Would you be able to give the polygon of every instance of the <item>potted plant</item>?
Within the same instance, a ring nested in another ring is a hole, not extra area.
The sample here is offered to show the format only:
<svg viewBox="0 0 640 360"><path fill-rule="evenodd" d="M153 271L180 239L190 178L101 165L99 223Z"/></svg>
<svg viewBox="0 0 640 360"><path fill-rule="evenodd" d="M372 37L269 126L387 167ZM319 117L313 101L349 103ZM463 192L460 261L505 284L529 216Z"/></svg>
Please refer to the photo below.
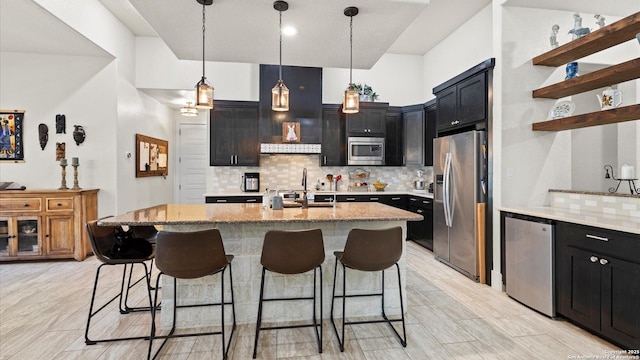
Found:
<svg viewBox="0 0 640 360"><path fill-rule="evenodd" d="M373 91L371 87L367 84L355 83L351 83L350 85L350 89L356 91L360 94L360 101L374 101L380 96L375 92Z"/></svg>

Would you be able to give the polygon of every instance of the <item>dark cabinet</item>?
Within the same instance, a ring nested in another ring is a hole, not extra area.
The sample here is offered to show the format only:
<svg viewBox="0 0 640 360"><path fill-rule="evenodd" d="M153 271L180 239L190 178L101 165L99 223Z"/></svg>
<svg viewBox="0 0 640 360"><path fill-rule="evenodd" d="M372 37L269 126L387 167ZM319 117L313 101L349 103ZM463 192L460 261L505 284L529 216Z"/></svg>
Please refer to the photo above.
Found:
<svg viewBox="0 0 640 360"><path fill-rule="evenodd" d="M431 199L415 196L408 196L408 208L407 210L423 216L423 221L407 222L407 239L412 240L430 250L433 250L433 200Z"/></svg>
<svg viewBox="0 0 640 360"><path fill-rule="evenodd" d="M348 136L377 136L384 137L385 133L386 117L386 112L388 107L388 103L371 103L360 103L360 109L357 114L346 114L347 130Z"/></svg>
<svg viewBox="0 0 640 360"><path fill-rule="evenodd" d="M262 196L257 195L253 196L205 196L205 203L217 203L221 204L228 203L262 203Z"/></svg>
<svg viewBox="0 0 640 360"><path fill-rule="evenodd" d="M450 131L459 131L468 128L478 128L483 129L487 127L489 99L492 71L495 64L495 59L491 58L479 64L448 81L438 86L434 87L433 92L436 96L437 130L438 134L444 134Z"/></svg>
<svg viewBox="0 0 640 360"><path fill-rule="evenodd" d="M640 261L637 256L640 252L640 242L637 235L572 224L559 223L556 234L556 270L557 312L574 322L599 334L624 348L635 349L640 348L640 266Z"/></svg>
<svg viewBox="0 0 640 360"><path fill-rule="evenodd" d="M482 72L456 84L436 95L437 106L438 130L463 127L486 120L487 103L486 72Z"/></svg>
<svg viewBox="0 0 640 360"><path fill-rule="evenodd" d="M436 103L435 99L425 104L425 127L424 150L424 166L433 166L433 140L436 136L436 130L437 116Z"/></svg>
<svg viewBox="0 0 640 360"><path fill-rule="evenodd" d="M259 166L258 116L258 104L254 102L224 102L218 101L214 109L210 111L210 166Z"/></svg>
<svg viewBox="0 0 640 360"><path fill-rule="evenodd" d="M386 113L385 159L385 165L390 166L400 166L404 165L404 134L402 116L402 108L398 107L389 107Z"/></svg>
<svg viewBox="0 0 640 360"><path fill-rule="evenodd" d="M404 108L402 116L403 117L404 137L404 165L411 165L424 166L424 161L425 130L424 113L424 109L423 105L418 105Z"/></svg>
<svg viewBox="0 0 640 360"><path fill-rule="evenodd" d="M344 134L345 123L343 115L341 111L341 105L324 105L322 115L322 135L320 161L320 166L342 166L346 165L346 158L345 154L346 148Z"/></svg>

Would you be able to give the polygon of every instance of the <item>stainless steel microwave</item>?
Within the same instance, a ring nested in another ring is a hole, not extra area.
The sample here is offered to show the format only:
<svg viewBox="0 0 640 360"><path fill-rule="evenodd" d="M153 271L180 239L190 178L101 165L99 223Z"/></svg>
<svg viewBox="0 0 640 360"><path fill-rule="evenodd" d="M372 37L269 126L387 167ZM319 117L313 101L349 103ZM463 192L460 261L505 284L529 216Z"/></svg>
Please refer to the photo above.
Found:
<svg viewBox="0 0 640 360"><path fill-rule="evenodd" d="M385 165L385 139L377 137L348 137L348 152L347 165Z"/></svg>

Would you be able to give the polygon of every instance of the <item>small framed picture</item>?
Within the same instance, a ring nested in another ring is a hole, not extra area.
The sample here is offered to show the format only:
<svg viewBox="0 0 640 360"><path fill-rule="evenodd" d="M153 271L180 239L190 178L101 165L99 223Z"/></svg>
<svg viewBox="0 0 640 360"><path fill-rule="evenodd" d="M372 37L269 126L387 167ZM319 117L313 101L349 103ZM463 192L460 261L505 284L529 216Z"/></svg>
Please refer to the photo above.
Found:
<svg viewBox="0 0 640 360"><path fill-rule="evenodd" d="M283 122L282 127L283 125L283 143L300 143L300 123L296 122Z"/></svg>
<svg viewBox="0 0 640 360"><path fill-rule="evenodd" d="M24 162L23 141L23 128L24 110L0 110L0 161Z"/></svg>

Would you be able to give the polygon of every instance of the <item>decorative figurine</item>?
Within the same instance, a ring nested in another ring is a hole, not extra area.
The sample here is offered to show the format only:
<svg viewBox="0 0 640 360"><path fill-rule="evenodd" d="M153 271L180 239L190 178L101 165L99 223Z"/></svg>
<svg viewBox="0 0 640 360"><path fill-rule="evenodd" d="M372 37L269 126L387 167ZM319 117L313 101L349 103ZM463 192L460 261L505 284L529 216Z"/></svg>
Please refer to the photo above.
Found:
<svg viewBox="0 0 640 360"><path fill-rule="evenodd" d="M567 33L572 34L572 39L574 40L583 36L589 33L590 33L590 29L582 27L582 19L578 13L574 13L574 27Z"/></svg>
<svg viewBox="0 0 640 360"><path fill-rule="evenodd" d="M58 134L65 133L66 135L66 118L64 114L60 114L56 115L56 133Z"/></svg>
<svg viewBox="0 0 640 360"><path fill-rule="evenodd" d="M559 29L559 25L556 24L552 26L552 31L549 39L551 47L554 48L558 47L559 43L557 41L557 34Z"/></svg>
<svg viewBox="0 0 640 360"><path fill-rule="evenodd" d="M56 161L59 161L65 158L66 143L62 142L63 143L56 143Z"/></svg>
<svg viewBox="0 0 640 360"><path fill-rule="evenodd" d="M82 126L78 125L73 125L75 129L73 132L73 137L75 141L78 146L85 141L85 132Z"/></svg>
<svg viewBox="0 0 640 360"><path fill-rule="evenodd" d="M48 127L45 123L40 123L38 128L39 136L39 142L42 150L44 150L46 145L48 141Z"/></svg>
<svg viewBox="0 0 640 360"><path fill-rule="evenodd" d="M596 24L601 28L605 26L605 21L606 19L602 16L598 14L597 14L593 16L596 20Z"/></svg>
<svg viewBox="0 0 640 360"><path fill-rule="evenodd" d="M565 80L567 80L578 76L578 63L576 62L571 62L566 65L566 75Z"/></svg>

